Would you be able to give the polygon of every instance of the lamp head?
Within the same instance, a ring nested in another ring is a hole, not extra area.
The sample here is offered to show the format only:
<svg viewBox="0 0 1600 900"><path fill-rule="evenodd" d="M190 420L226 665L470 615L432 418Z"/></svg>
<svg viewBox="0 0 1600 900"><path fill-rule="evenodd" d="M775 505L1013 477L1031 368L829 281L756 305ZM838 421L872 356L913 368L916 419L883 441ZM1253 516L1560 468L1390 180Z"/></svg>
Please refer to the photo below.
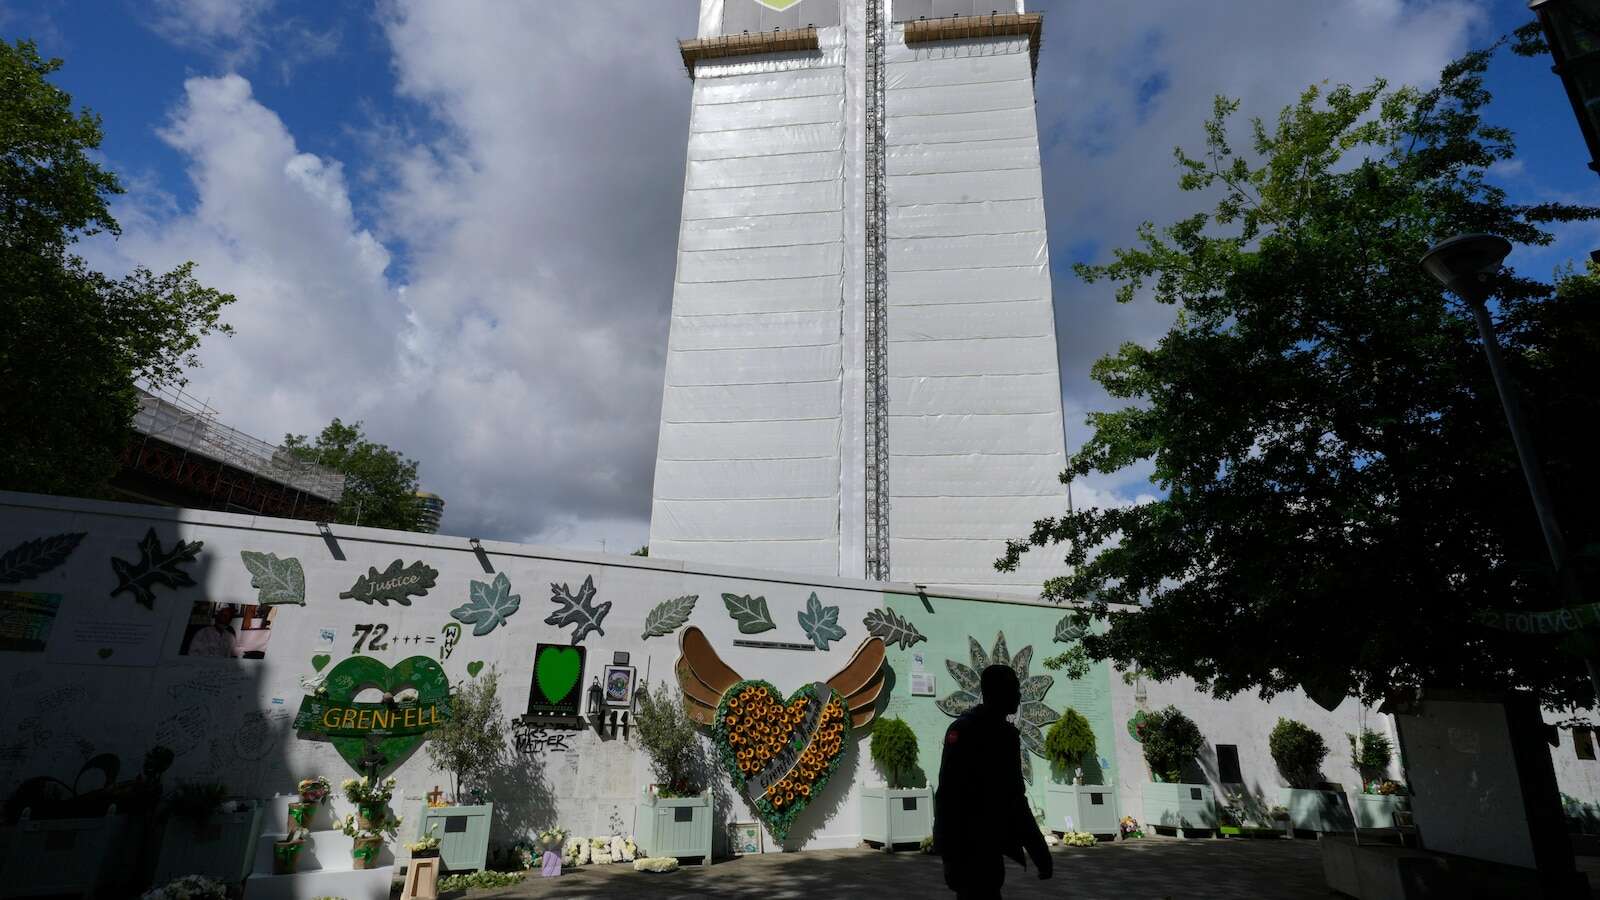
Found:
<svg viewBox="0 0 1600 900"><path fill-rule="evenodd" d="M1420 261L1424 269L1441 283L1446 289L1472 303L1484 303L1490 292L1489 282L1513 247L1510 242L1499 236L1487 234L1463 234L1447 239L1430 248Z"/></svg>

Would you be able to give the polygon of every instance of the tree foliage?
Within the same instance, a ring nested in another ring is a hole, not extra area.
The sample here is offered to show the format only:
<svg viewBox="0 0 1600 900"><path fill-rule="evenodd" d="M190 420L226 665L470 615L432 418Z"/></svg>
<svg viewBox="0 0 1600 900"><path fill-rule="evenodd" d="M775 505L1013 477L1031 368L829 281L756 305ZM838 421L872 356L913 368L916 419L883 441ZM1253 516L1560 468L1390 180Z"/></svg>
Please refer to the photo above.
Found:
<svg viewBox="0 0 1600 900"><path fill-rule="evenodd" d="M1371 729L1362 729L1359 736L1355 734L1347 734L1351 750L1351 765L1364 775L1363 776L1383 774L1388 768L1392 760L1392 744L1388 737L1382 733Z"/></svg>
<svg viewBox="0 0 1600 900"><path fill-rule="evenodd" d="M1322 780L1321 766L1329 751L1321 734L1298 721L1280 718L1269 736L1269 751L1280 772L1291 788L1310 789Z"/></svg>
<svg viewBox="0 0 1600 900"><path fill-rule="evenodd" d="M916 766L918 754L917 740L915 734L907 723L900 718L880 717L874 722L870 740L870 754L873 761L888 777L890 788L905 787L902 775Z"/></svg>
<svg viewBox="0 0 1600 900"><path fill-rule="evenodd" d="M709 759L697 728L684 709L682 696L677 695L665 682L655 686L641 685L637 691L636 720L639 744L650 758L652 770L662 796L693 796L704 790L710 774Z"/></svg>
<svg viewBox="0 0 1600 900"><path fill-rule="evenodd" d="M458 804L473 790L487 791L489 777L502 763L506 752L507 726L498 694L499 674L493 666L476 678L451 689L451 719L427 734L426 751L435 769L446 772L451 780L451 795Z"/></svg>
<svg viewBox="0 0 1600 900"><path fill-rule="evenodd" d="M1141 226L1137 247L1116 251L1113 263L1076 269L1086 281L1116 281L1120 303L1146 294L1177 309L1173 326L1153 347L1130 343L1094 364L1093 375L1125 408L1090 415L1092 436L1071 459L1063 480L1149 465L1159 498L1121 508L1082 509L1039 521L1028 538L1011 542L997 568L1010 569L1029 548L1066 543L1072 574L1047 582L1043 595L1055 601L1082 600L1109 629L1082 639L1089 654L1161 679L1187 674L1222 698L1252 688L1265 695L1304 686L1314 695L1370 699L1426 683L1534 690L1547 704L1586 700L1581 664L1545 638L1514 637L1476 624L1472 613L1485 609L1548 609L1558 605L1542 540L1470 313L1449 299L1417 263L1429 245L1458 232L1492 232L1526 246L1552 243L1548 224L1600 218L1600 209L1556 203L1518 206L1484 178L1488 166L1514 158L1513 134L1481 120L1490 50L1451 63L1433 90L1313 86L1270 127L1255 120L1248 150L1235 149L1228 128L1238 103L1219 97L1199 155L1176 151L1181 187L1215 200L1215 206L1163 228ZM1591 588L1599 506L1587 435L1600 405L1600 276L1565 272L1552 286L1507 269L1496 278L1499 339L1520 390L1569 541L1586 553Z"/></svg>
<svg viewBox="0 0 1600 900"><path fill-rule="evenodd" d="M1096 741L1091 727L1087 719L1073 708L1068 708L1047 732L1044 745L1046 758L1056 766L1064 768L1079 767L1084 759L1093 755L1096 750Z"/></svg>
<svg viewBox="0 0 1600 900"><path fill-rule="evenodd" d="M286 435L282 446L302 459L341 472L347 477L337 513L337 521L346 524L410 531L421 531L420 510L416 496L419 463L384 445L370 441L363 435L361 422L346 425L337 417L311 441L304 435Z"/></svg>
<svg viewBox="0 0 1600 900"><path fill-rule="evenodd" d="M1182 780L1185 767L1193 763L1206 742L1194 721L1174 706L1169 706L1147 716L1142 733L1142 748L1151 773L1167 783L1177 783Z"/></svg>
<svg viewBox="0 0 1600 900"><path fill-rule="evenodd" d="M142 267L120 280L93 271L70 249L84 235L120 233L106 201L122 191L116 176L92 159L102 139L100 118L86 108L74 113L70 96L48 80L63 62L41 59L33 43L0 41L0 299L0 430L6 434L6 452L0 455L0 488L88 496L102 496L132 435L131 422L137 409L139 380L154 388L184 384L183 369L199 365L194 353L201 339L212 332L232 333L219 314L234 298L203 286L194 279L192 262L160 275Z"/></svg>

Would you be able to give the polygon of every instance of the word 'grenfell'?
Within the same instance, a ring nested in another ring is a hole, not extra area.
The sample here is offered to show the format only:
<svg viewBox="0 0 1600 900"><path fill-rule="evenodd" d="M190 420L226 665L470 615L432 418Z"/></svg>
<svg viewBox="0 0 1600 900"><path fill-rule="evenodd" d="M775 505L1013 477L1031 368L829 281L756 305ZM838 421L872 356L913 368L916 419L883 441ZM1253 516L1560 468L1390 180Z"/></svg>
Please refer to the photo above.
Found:
<svg viewBox="0 0 1600 900"><path fill-rule="evenodd" d="M296 729L340 737L350 736L419 734L432 730L451 718L451 709L447 699L393 706L386 704L331 704L316 698L308 697L303 700L294 724Z"/></svg>

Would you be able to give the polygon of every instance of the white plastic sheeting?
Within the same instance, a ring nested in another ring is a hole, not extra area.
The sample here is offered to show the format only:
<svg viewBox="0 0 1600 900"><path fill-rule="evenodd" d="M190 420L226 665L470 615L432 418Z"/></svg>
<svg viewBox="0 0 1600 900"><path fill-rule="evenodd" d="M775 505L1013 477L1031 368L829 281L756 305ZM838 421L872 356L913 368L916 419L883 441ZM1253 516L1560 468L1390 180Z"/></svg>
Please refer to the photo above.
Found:
<svg viewBox="0 0 1600 900"><path fill-rule="evenodd" d="M767 56L699 63L696 70L651 527L651 552L659 556L827 575L838 575L844 358L842 309L847 280L844 28L819 28L820 53Z"/></svg>
<svg viewBox="0 0 1600 900"><path fill-rule="evenodd" d="M1057 354L1030 62L1025 39L991 39L907 47L897 32L888 41L888 160L891 560L893 580L954 587L1004 586L1029 591L1064 568L1050 553L1030 554L1020 572L1003 576L992 568L1008 540L1025 534L1036 519L1065 511L1065 494L1057 476L1065 466Z"/></svg>

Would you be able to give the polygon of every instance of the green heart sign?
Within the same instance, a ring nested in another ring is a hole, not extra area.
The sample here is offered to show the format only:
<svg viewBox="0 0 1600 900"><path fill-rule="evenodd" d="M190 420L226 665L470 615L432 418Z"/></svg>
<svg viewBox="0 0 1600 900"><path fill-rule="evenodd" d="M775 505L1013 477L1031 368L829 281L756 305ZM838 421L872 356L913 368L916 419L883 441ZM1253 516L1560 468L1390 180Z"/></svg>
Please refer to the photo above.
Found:
<svg viewBox="0 0 1600 900"><path fill-rule="evenodd" d="M484 666L484 662L480 660L467 663L467 670L469 677L475 678L482 670Z"/></svg>
<svg viewBox="0 0 1600 900"><path fill-rule="evenodd" d="M449 682L441 666L429 657L412 656L391 667L371 657L357 656L345 659L332 668L326 677L324 694L305 697L295 721L296 730L325 737L356 772L364 773L362 760L367 754L370 740L385 759L379 769L380 776L398 767L426 738L426 733L450 718ZM408 688L415 689L418 698L402 702L358 703L352 699L367 688L376 688L394 697Z"/></svg>
<svg viewBox="0 0 1600 900"><path fill-rule="evenodd" d="M320 672L330 661L332 657L328 654L315 654L311 660L312 664L315 671Z"/></svg>
<svg viewBox="0 0 1600 900"><path fill-rule="evenodd" d="M535 682L547 701L555 704L568 695L581 678L584 659L576 648L553 645L545 645L540 648L535 664Z"/></svg>

